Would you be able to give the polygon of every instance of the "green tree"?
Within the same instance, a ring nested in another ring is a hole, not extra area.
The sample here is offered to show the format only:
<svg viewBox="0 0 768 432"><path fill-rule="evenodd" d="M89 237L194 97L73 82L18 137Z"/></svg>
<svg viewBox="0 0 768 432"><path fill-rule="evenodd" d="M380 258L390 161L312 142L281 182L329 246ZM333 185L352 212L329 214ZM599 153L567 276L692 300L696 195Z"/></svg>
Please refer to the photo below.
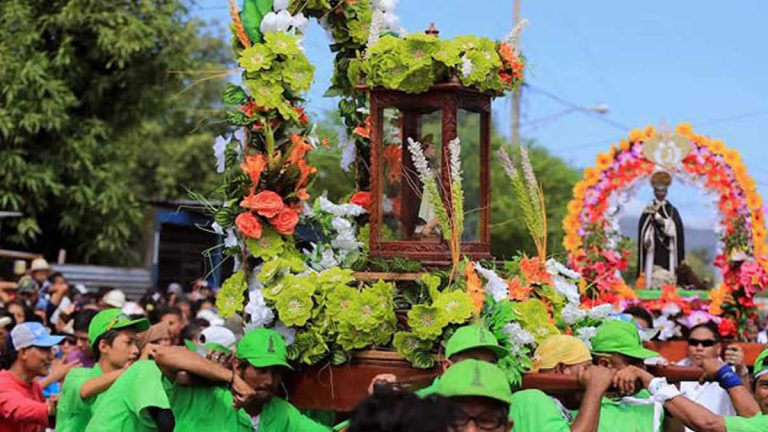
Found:
<svg viewBox="0 0 768 432"><path fill-rule="evenodd" d="M143 218L142 199L181 196L174 183L205 179L198 170L211 170L197 159L203 154L186 150L207 148L205 155L210 158L211 132L195 137L191 110L201 109L210 98L206 93L179 94L189 83L189 78L172 72L190 70L206 64L220 63L222 50L211 44L210 35L199 36L200 23L190 19L183 0L117 0L109 1L65 0L54 2L39 0L5 0L0 11L0 92L0 209L23 212L22 218L0 220L0 237L6 245L27 248L53 255L58 248L67 248L72 259L96 262L125 263L126 253ZM187 181L168 167L180 165L190 169L177 171L189 176Z"/></svg>

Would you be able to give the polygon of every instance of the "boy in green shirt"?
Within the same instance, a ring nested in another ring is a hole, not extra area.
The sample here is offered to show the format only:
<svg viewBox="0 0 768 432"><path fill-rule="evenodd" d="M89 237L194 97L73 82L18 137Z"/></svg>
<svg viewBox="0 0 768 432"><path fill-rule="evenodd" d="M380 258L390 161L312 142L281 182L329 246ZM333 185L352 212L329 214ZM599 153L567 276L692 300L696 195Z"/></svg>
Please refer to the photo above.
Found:
<svg viewBox="0 0 768 432"><path fill-rule="evenodd" d="M510 406L512 402L512 395L509 383L505 373L497 366L480 360L468 359L452 366L445 372L436 387L436 393L450 399L455 407L451 430L457 432L465 432L482 430L488 432L508 432L512 430L513 424L509 418Z"/></svg>
<svg viewBox="0 0 768 432"><path fill-rule="evenodd" d="M138 357L139 351L136 345L136 333L144 331L150 326L146 319L130 320L118 309L108 309L95 314L88 327L88 336L90 347L97 362L93 368L76 368L68 374L64 383L57 412L57 432L83 432L91 417L91 406L104 390L124 371L124 367ZM106 379L92 383L86 387L85 383L107 374Z"/></svg>
<svg viewBox="0 0 768 432"><path fill-rule="evenodd" d="M237 345L237 373L255 392L255 396L248 401L241 412L241 426L246 422L250 422L250 431L261 432L327 432L331 430L301 414L293 405L276 396L281 385L283 372L293 369L288 363L285 343L281 335L271 329L259 328L246 333Z"/></svg>
<svg viewBox="0 0 768 432"><path fill-rule="evenodd" d="M765 349L758 357L755 362L752 381L753 389L753 393L760 407L762 414L768 415L768 349Z"/></svg>

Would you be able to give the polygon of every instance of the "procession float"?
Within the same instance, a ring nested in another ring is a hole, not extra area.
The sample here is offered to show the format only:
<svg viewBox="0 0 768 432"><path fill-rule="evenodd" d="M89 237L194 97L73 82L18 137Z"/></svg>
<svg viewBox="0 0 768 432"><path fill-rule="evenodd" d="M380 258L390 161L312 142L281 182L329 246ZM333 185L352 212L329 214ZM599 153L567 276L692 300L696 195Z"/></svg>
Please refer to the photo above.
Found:
<svg viewBox="0 0 768 432"><path fill-rule="evenodd" d="M398 25L394 0L245 0L241 10L230 1L234 50L242 76L238 83L227 84L223 99L232 133L218 138L214 146L224 202L207 205L223 241L219 248L236 268L218 292L217 307L222 317L241 316L247 327L270 326L285 336L291 361L300 366L292 381L292 402L304 408L349 410L364 394L372 376L393 372L405 382L427 382L437 373L444 343L456 328L472 321L487 326L510 355L500 362L514 385L538 386L524 375L533 367L536 344L552 334L568 333L588 342L602 321L638 302L659 313L656 348L671 361L682 357L673 341L681 322L717 321L724 337L747 341L756 324L754 297L768 282L766 273L765 222L760 197L737 152L680 124L674 131L638 129L598 158L576 186L564 221L566 258L549 256L546 202L525 146L491 149L491 100L516 89L524 82L525 62L517 44L522 25L500 41L468 35L443 40L434 25L425 32L407 33ZM636 186L651 179L660 189L676 177L698 185L718 202L721 249L716 261L723 281L711 290L691 297L678 280L686 263L677 256L685 241L677 233L671 205L650 206L640 226L642 273L632 287L621 277L633 252L617 229L615 215ZM312 84L314 71L302 48L304 28L314 17L333 40L334 73L327 95L339 98L344 151L353 164L356 192L340 202L309 194L311 183L320 174L307 156L324 144L306 113L303 96ZM517 199L519 218L536 245L535 253L498 261L491 255L491 158L499 159L507 176L506 190Z"/></svg>

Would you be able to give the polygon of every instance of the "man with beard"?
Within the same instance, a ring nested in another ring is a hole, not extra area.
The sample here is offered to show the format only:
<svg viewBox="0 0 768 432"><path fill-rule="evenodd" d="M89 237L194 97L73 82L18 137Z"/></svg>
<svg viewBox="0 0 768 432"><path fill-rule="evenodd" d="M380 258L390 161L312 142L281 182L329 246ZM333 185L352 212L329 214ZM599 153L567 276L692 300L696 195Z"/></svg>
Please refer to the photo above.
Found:
<svg viewBox="0 0 768 432"><path fill-rule="evenodd" d="M42 389L36 379L47 374L54 356L53 348L63 340L63 336L51 336L46 328L39 323L31 322L17 325L10 333L11 345L6 347L6 359L10 364L9 370L0 371L0 432L41 432L46 428L53 426L56 412L56 399L44 400Z"/></svg>
<svg viewBox="0 0 768 432"><path fill-rule="evenodd" d="M64 383L57 415L57 432L82 432L91 418L91 406L125 370L125 366L138 358L139 350L136 344L136 333L146 331L149 327L149 322L145 319L130 320L118 309L106 309L95 315L88 326L89 349L93 352L96 363L92 368L76 368L69 373Z"/></svg>
<svg viewBox="0 0 768 432"><path fill-rule="evenodd" d="M241 412L241 431L270 432L326 432L332 429L315 422L302 414L291 404L276 395L281 386L283 373L292 369L287 360L286 345L281 335L271 329L259 328L246 333L237 345L237 373L255 392L255 397L248 401ZM249 424L243 424L243 419Z"/></svg>

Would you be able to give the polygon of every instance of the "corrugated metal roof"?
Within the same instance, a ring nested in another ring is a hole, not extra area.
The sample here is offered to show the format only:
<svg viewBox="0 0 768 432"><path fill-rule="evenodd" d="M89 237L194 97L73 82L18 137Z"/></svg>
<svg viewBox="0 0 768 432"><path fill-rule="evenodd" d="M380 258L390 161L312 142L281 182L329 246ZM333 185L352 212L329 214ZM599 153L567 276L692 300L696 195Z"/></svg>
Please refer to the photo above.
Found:
<svg viewBox="0 0 768 432"><path fill-rule="evenodd" d="M91 291L96 291L99 287L106 286L117 288L121 290L126 294L127 298L133 300L137 299L143 295L147 289L151 287L151 274L149 270L145 268L135 268L113 267L71 264L54 264L52 267L63 274L70 283L79 283L84 285Z"/></svg>

